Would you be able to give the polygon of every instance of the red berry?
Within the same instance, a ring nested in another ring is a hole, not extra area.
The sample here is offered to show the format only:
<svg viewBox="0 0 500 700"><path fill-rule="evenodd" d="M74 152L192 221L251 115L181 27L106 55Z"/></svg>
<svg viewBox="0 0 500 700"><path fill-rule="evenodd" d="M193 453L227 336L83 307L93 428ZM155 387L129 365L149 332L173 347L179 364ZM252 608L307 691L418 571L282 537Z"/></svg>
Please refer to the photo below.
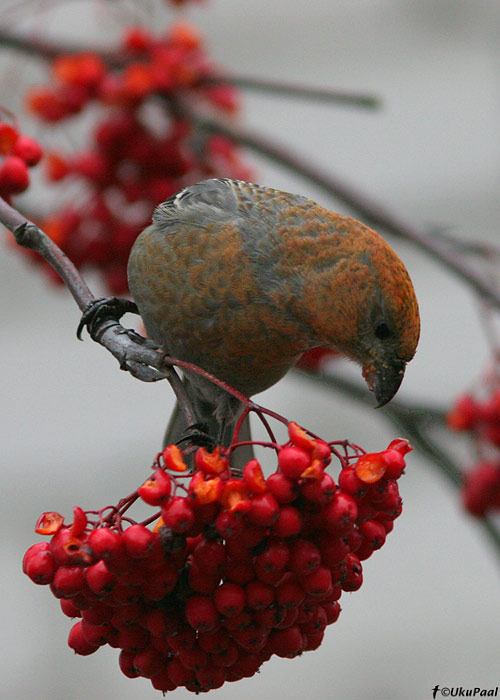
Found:
<svg viewBox="0 0 500 700"><path fill-rule="evenodd" d="M373 550L378 549L385 543L386 535L385 529L380 522L373 520L369 520L359 524L359 531L363 538Z"/></svg>
<svg viewBox="0 0 500 700"><path fill-rule="evenodd" d="M17 194L23 192L29 186L29 178L28 169L25 161L15 155L8 155L0 166L0 190L10 194Z"/></svg>
<svg viewBox="0 0 500 700"><path fill-rule="evenodd" d="M125 33L122 40L123 46L126 50L136 52L143 52L150 48L153 43L153 36L139 25L125 28Z"/></svg>
<svg viewBox="0 0 500 700"><path fill-rule="evenodd" d="M101 646L107 642L111 628L109 624L93 625L88 622L83 618L81 627L82 633L87 642L92 645Z"/></svg>
<svg viewBox="0 0 500 700"><path fill-rule="evenodd" d="M280 472L276 472L268 477L266 482L269 490L280 504L286 504L290 503L296 499L298 494L298 488L296 482L291 479Z"/></svg>
<svg viewBox="0 0 500 700"><path fill-rule="evenodd" d="M310 453L294 445L283 447L279 452L278 457L278 467L281 473L294 481L297 481L305 470L311 465L311 457Z"/></svg>
<svg viewBox="0 0 500 700"><path fill-rule="evenodd" d="M33 582L39 585L46 585L51 583L57 570L57 565L51 553L48 549L41 549L41 547L36 550L32 549L38 545L33 545L27 552L23 560L23 570Z"/></svg>
<svg viewBox="0 0 500 700"><path fill-rule="evenodd" d="M495 500L500 492L500 462L484 461L478 464L465 475L462 497L465 507L472 515L479 516L483 516L486 512L494 507Z"/></svg>
<svg viewBox="0 0 500 700"><path fill-rule="evenodd" d="M213 628L216 624L219 618L217 610L212 599L206 596L196 595L188 599L185 606L185 614L187 622L196 630L203 630L207 631Z"/></svg>
<svg viewBox="0 0 500 700"><path fill-rule="evenodd" d="M142 602L138 601L122 605L115 608L110 621L114 628L118 630L127 628L127 627L136 622L142 624L144 616L144 607Z"/></svg>
<svg viewBox="0 0 500 700"><path fill-rule="evenodd" d="M164 656L153 648L149 647L136 653L133 660L133 667L137 670L138 674L146 678L151 678L160 672L166 661Z"/></svg>
<svg viewBox="0 0 500 700"><path fill-rule="evenodd" d="M90 589L95 593L102 595L111 591L116 583L116 578L108 569L105 561L101 560L99 562L85 569L85 579Z"/></svg>
<svg viewBox="0 0 500 700"><path fill-rule="evenodd" d="M202 631L198 632L197 639L199 646L205 651L212 654L223 652L229 648L232 643L226 630L222 628L211 632L204 632Z"/></svg>
<svg viewBox="0 0 500 700"><path fill-rule="evenodd" d="M394 519L399 516L402 510L402 500L399 494L399 490L397 482L390 480L384 490L386 494L382 500L377 500L375 504L376 508L380 512L378 517L380 517L382 513L387 515L387 519Z"/></svg>
<svg viewBox="0 0 500 700"><path fill-rule="evenodd" d="M196 678L202 689L207 690L215 689L221 687L224 683L226 679L226 672L224 668L210 665L197 671L196 672Z"/></svg>
<svg viewBox="0 0 500 700"><path fill-rule="evenodd" d="M224 626L228 632L232 633L236 631L240 631L252 624L253 620L252 613L244 611L236 615L228 617L223 621Z"/></svg>
<svg viewBox="0 0 500 700"><path fill-rule="evenodd" d="M12 151L16 143L20 137L19 133L14 127L9 124L5 122L0 122L0 154L4 155Z"/></svg>
<svg viewBox="0 0 500 700"><path fill-rule="evenodd" d="M122 650L119 656L119 665L120 669L125 676L129 678L136 678L140 675L136 669L134 665L134 661L135 653Z"/></svg>
<svg viewBox="0 0 500 700"><path fill-rule="evenodd" d="M215 592L214 598L215 606L220 613L226 616L234 616L242 612L246 602L245 590L240 586L231 582L227 582L219 586Z"/></svg>
<svg viewBox="0 0 500 700"><path fill-rule="evenodd" d="M200 447L195 454L195 463L197 468L204 473L211 476L217 476L227 471L229 466L228 459L223 455L221 453L220 447L218 447L212 452L208 452L205 447Z"/></svg>
<svg viewBox="0 0 500 700"><path fill-rule="evenodd" d="M70 631L68 638L68 644L78 655L88 655L94 653L99 647L99 645L90 644L85 638L82 631L82 621L79 621L74 624Z"/></svg>
<svg viewBox="0 0 500 700"><path fill-rule="evenodd" d="M304 642L303 651L311 651L317 649L321 644L324 638L324 630L320 631L314 632L304 635Z"/></svg>
<svg viewBox="0 0 500 700"><path fill-rule="evenodd" d="M138 493L142 500L143 500L150 505L155 506L161 505L167 502L171 492L171 477L162 469L156 469L153 475L153 477L145 481L138 489Z"/></svg>
<svg viewBox="0 0 500 700"><path fill-rule="evenodd" d="M292 506L282 505L279 510L278 516L273 525L273 532L277 537L286 538L299 534L303 525L303 520L299 511Z"/></svg>
<svg viewBox="0 0 500 700"><path fill-rule="evenodd" d="M201 571L212 572L218 572L225 562L226 558L226 548L221 542L206 540L203 539L198 543L193 552L192 556Z"/></svg>
<svg viewBox="0 0 500 700"><path fill-rule="evenodd" d="M165 667L157 674L151 678L151 683L154 688L164 693L175 690L178 686L174 683L173 683L168 674L168 668Z"/></svg>
<svg viewBox="0 0 500 700"><path fill-rule="evenodd" d="M276 500L272 494L268 492L264 493L258 494L251 499L251 505L247 515L248 519L254 524L266 527L272 525L278 516L279 510L279 506Z"/></svg>
<svg viewBox="0 0 500 700"><path fill-rule="evenodd" d="M257 610L268 607L274 602L274 587L257 580L251 580L246 585L245 590L247 603L250 608Z"/></svg>
<svg viewBox="0 0 500 700"><path fill-rule="evenodd" d="M346 556L346 572L341 584L344 591L353 591L358 590L361 586L363 581L362 566L359 559L355 554L351 553Z"/></svg>
<svg viewBox="0 0 500 700"><path fill-rule="evenodd" d="M168 676L172 682L176 687L180 686L184 686L193 681L195 678L194 672L188 669L181 663L179 659L175 658L168 663L167 670Z"/></svg>
<svg viewBox="0 0 500 700"><path fill-rule="evenodd" d="M402 474L405 468L405 460L403 455L401 452L394 449L388 449L383 452L386 468L384 476L387 479L398 479Z"/></svg>
<svg viewBox="0 0 500 700"><path fill-rule="evenodd" d="M302 634L299 627L296 624L286 629L272 632L269 639L270 646L274 654L281 657L292 658L301 653L303 646L303 641Z"/></svg>
<svg viewBox="0 0 500 700"><path fill-rule="evenodd" d="M301 631L307 635L317 633L323 631L327 625L327 616L325 611L323 607L318 604L314 609L313 615L309 621L301 626Z"/></svg>
<svg viewBox="0 0 500 700"><path fill-rule="evenodd" d="M335 483L333 479L329 474L325 473L321 479L309 479L302 485L301 490L302 494L308 501L324 505L328 503L333 499L336 489Z"/></svg>
<svg viewBox="0 0 500 700"><path fill-rule="evenodd" d="M122 534L122 540L128 555L134 558L139 559L147 557L153 550L157 542L157 538L153 532L144 526L139 524L135 524L128 527Z"/></svg>
<svg viewBox="0 0 500 700"><path fill-rule="evenodd" d="M367 488L367 484L360 479L356 474L354 466L350 465L342 469L339 475L338 480L339 487L346 493L357 498L363 496L366 492Z"/></svg>
<svg viewBox="0 0 500 700"><path fill-rule="evenodd" d="M84 571L82 567L59 567L55 573L51 586L51 589L55 596L59 598L66 597L71 597L82 591L84 584Z"/></svg>
<svg viewBox="0 0 500 700"><path fill-rule="evenodd" d="M246 578L245 583L251 580L255 576L260 581L267 584L274 586L280 582L284 575L283 569L270 569L264 564L260 561L255 561L254 571L255 573L251 576Z"/></svg>
<svg viewBox="0 0 500 700"><path fill-rule="evenodd" d="M165 526L176 532L180 533L189 531L193 527L195 520L194 513L186 498L180 497L175 497L165 506L161 510L162 518Z"/></svg>
<svg viewBox="0 0 500 700"><path fill-rule="evenodd" d="M271 571L278 571L284 568L288 561L290 554L288 547L281 539L271 539L267 544L266 548L255 558L255 565Z"/></svg>
<svg viewBox="0 0 500 700"><path fill-rule="evenodd" d="M388 446L387 450L393 450L397 452L404 457L407 453L413 450L413 449L408 440L401 438L395 438Z"/></svg>
<svg viewBox="0 0 500 700"><path fill-rule="evenodd" d="M60 599L60 606L63 613L67 616L71 618L82 617L82 612L80 608L76 605L74 599L70 598L65 599Z"/></svg>
<svg viewBox="0 0 500 700"><path fill-rule="evenodd" d="M325 612L327 621L327 625L332 624L337 621L341 611L340 605L338 601L334 601L330 603L323 603L322 606Z"/></svg>
<svg viewBox="0 0 500 700"><path fill-rule="evenodd" d="M300 606L304 599L305 595L303 587L293 580L288 580L281 583L276 587L276 602L281 606L287 608Z"/></svg>
<svg viewBox="0 0 500 700"><path fill-rule="evenodd" d="M233 631L233 637L240 648L247 652L254 653L259 651L263 648L267 641L269 633L269 629L257 624L252 623L239 630Z"/></svg>
<svg viewBox="0 0 500 700"><path fill-rule="evenodd" d="M479 419L481 414L479 405L471 395L465 395L457 400L452 410L447 417L447 424L452 430L461 431L465 431L473 429L476 425Z"/></svg>
<svg viewBox="0 0 500 700"><path fill-rule="evenodd" d="M312 596L319 597L327 595L332 586L332 578L330 570L324 566L320 566L314 571L306 576L300 578L301 585L305 592Z"/></svg>
<svg viewBox="0 0 500 700"><path fill-rule="evenodd" d="M143 622L153 637L162 637L172 635L177 633L181 625L181 617L179 612L175 611L167 611L160 608L154 608L146 614Z"/></svg>
<svg viewBox="0 0 500 700"><path fill-rule="evenodd" d="M23 573L27 574L26 570L26 566L31 557L40 552L49 551L49 542L43 541L31 545L25 553L23 559L22 563L22 567Z"/></svg>
<svg viewBox="0 0 500 700"><path fill-rule="evenodd" d="M356 520L358 514L358 510L356 502L352 497L347 494L338 491L334 496L333 500L325 508L323 514L323 518L326 529L330 532L339 534L348 532L353 526Z"/></svg>
<svg viewBox="0 0 500 700"><path fill-rule="evenodd" d="M298 539L290 545L290 556L288 564L289 569L300 575L310 573L319 567L321 560L321 556L319 550L313 543L306 539Z"/></svg>
<svg viewBox="0 0 500 700"><path fill-rule="evenodd" d="M240 653L239 649L235 642L230 641L225 649L211 654L211 661L215 666L220 667L229 667L233 665L239 657Z"/></svg>
<svg viewBox="0 0 500 700"><path fill-rule="evenodd" d="M316 539L321 555L322 563L328 567L336 565L343 561L350 550L348 545L345 540L339 537L332 536L330 533L321 533Z"/></svg>
<svg viewBox="0 0 500 700"><path fill-rule="evenodd" d="M227 538L239 535L244 530L244 523L239 513L231 511L221 511L217 516L215 520L215 526L218 532L222 537Z"/></svg>
<svg viewBox="0 0 500 700"><path fill-rule="evenodd" d="M88 544L96 557L106 560L113 558L123 553L124 553L124 546L121 537L119 533L108 528L104 527L92 531L89 536Z"/></svg>
<svg viewBox="0 0 500 700"><path fill-rule="evenodd" d="M83 619L84 619L91 624L100 625L110 621L113 615L113 609L111 606L104 604L97 603L89 608L84 610L82 614Z"/></svg>
<svg viewBox="0 0 500 700"><path fill-rule="evenodd" d="M221 576L220 572L217 570L210 572L199 567L196 559L193 559L188 574L188 581L191 588L198 593L209 594L213 593L219 584Z"/></svg>
<svg viewBox="0 0 500 700"><path fill-rule="evenodd" d="M241 655L228 671L227 680L239 680L246 677L252 677L258 670L262 663L260 655L253 653L249 653L244 655Z"/></svg>
<svg viewBox="0 0 500 700"><path fill-rule="evenodd" d="M30 167L35 166L40 160L43 154L42 149L38 142L30 136L24 135L20 135L14 145L13 149L13 153L18 156Z"/></svg>
<svg viewBox="0 0 500 700"><path fill-rule="evenodd" d="M191 648L182 650L178 654L178 658L187 669L198 671L206 666L209 658L207 653L197 645L196 645Z"/></svg>
<svg viewBox="0 0 500 700"><path fill-rule="evenodd" d="M125 628L119 631L118 638L118 642L121 649L132 652L137 652L147 647L150 642L150 636L148 631L138 624L132 624Z"/></svg>
<svg viewBox="0 0 500 700"><path fill-rule="evenodd" d="M267 490L267 486L263 476L262 469L259 463L256 459L251 459L245 466L243 470L243 479L253 493L263 493Z"/></svg>

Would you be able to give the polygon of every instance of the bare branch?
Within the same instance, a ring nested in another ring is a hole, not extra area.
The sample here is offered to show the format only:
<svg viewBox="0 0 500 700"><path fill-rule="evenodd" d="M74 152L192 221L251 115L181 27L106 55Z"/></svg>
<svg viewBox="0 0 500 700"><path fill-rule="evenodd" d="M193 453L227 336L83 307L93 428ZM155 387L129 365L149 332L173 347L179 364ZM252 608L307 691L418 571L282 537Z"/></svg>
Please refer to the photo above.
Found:
<svg viewBox="0 0 500 700"><path fill-rule="evenodd" d="M296 97L348 106L372 109L378 108L382 102L376 96L345 91L337 89L313 87L299 84L242 75L226 74L220 76L209 77L203 80L203 85L218 84L230 84L243 89L266 93L279 97Z"/></svg>

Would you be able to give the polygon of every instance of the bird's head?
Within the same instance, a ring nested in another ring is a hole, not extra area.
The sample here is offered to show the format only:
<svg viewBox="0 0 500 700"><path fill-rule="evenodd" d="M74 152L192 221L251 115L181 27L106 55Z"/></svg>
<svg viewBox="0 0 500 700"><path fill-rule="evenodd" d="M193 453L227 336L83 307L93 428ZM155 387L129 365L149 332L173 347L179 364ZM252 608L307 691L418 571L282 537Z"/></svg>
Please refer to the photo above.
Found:
<svg viewBox="0 0 500 700"><path fill-rule="evenodd" d="M377 400L377 407L381 407L390 401L398 390L403 379L406 365L414 356L420 335L420 321L418 305L412 283L405 267L399 258L384 241L369 254L369 268L373 276L372 289L366 300L366 305L358 320L358 337L357 358L362 366L364 378Z"/></svg>
<svg viewBox="0 0 500 700"><path fill-rule="evenodd" d="M386 242L376 233L351 219L349 232L337 249L334 265L330 269L324 268L315 275L315 290L310 298L316 298L316 340L321 340L321 344L336 348L362 366L363 378L376 398L378 407L385 405L394 397L402 382L406 365L414 356L420 335L420 320L417 300L408 272L399 258Z"/></svg>

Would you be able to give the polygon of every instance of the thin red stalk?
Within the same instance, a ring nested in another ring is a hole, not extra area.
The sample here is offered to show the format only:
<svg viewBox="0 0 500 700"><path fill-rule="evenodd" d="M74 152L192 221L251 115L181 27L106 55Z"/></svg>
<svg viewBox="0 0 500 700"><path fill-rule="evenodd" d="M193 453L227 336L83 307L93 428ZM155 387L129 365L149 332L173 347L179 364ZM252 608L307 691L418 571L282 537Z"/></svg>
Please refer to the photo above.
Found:
<svg viewBox="0 0 500 700"><path fill-rule="evenodd" d="M231 444L237 442L240 430L243 423L249 414L251 409L248 405L246 407L240 416L236 424L232 437Z"/></svg>

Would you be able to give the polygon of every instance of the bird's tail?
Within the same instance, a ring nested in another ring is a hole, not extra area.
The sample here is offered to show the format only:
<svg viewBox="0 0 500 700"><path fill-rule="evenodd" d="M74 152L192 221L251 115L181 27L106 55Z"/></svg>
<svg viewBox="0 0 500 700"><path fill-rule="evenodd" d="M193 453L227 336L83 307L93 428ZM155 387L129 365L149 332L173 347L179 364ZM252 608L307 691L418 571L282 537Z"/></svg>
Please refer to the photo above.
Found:
<svg viewBox="0 0 500 700"><path fill-rule="evenodd" d="M186 436L185 432L189 427L182 411L177 402L170 418L164 437L163 446L178 442L181 438ZM247 462L255 456L251 445L244 445L233 451L231 458L231 467L241 471ZM214 415L214 410L203 414L202 421L206 427L208 434L215 439L219 438L220 426ZM238 441L247 441L251 439L249 416L247 415L243 421L239 432ZM224 446L228 446L231 441L237 417L235 420L226 423L224 427L224 435L222 439Z"/></svg>

